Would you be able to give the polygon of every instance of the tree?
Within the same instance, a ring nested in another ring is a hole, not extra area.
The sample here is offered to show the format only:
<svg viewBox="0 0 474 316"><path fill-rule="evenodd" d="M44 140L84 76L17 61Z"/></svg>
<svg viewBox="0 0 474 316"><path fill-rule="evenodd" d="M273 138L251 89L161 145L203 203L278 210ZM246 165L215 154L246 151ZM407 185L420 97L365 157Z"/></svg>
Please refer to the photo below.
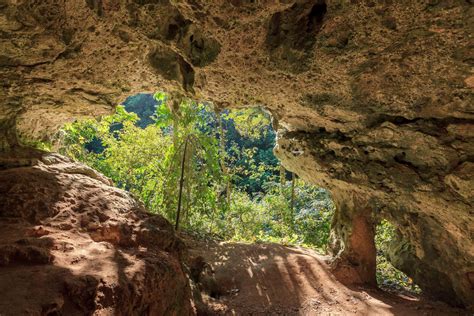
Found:
<svg viewBox="0 0 474 316"><path fill-rule="evenodd" d="M75 123L67 127L63 151L76 158L89 164L113 179L116 185L133 193L153 212L159 212L175 223L176 229L188 229L215 234L227 239L263 240L307 243L322 246L329 231L329 219L332 208L329 197L299 181L293 175L291 183L286 181L286 172L273 155L274 137L269 118L259 109L236 110L214 113L210 105L197 103L190 100L170 101L165 93L157 93L154 114L149 125L138 124L139 117L118 106L116 114L105 117L100 121L90 120Z"/></svg>

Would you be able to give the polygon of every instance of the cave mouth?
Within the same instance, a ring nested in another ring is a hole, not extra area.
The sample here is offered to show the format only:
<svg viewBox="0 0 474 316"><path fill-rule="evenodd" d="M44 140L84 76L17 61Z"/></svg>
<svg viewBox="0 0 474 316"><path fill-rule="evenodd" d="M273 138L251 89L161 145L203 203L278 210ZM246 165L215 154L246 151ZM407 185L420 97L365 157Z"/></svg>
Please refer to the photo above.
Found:
<svg viewBox="0 0 474 316"><path fill-rule="evenodd" d="M416 296L420 295L422 291L418 285L409 277L403 272L396 268L390 261L390 249L396 237L397 232L395 226L385 219L380 220L375 227L376 263L376 278L378 287L386 291L401 294Z"/></svg>
<svg viewBox="0 0 474 316"><path fill-rule="evenodd" d="M273 242L290 245L301 245L316 249L321 253L328 254L331 224L336 206L329 192L323 188L306 183L295 174L285 169L273 153L276 133L273 127L271 115L263 109L257 107L216 112L212 104L187 102L178 119L174 118L165 93L150 94L140 93L127 98L114 114L98 120L93 119L78 121L66 126L59 134L54 146L61 153L87 164L111 178L117 186L132 193L142 201L151 212L161 214L177 227L190 234L206 235L223 240L254 242ZM383 220L375 226L375 236L364 237L363 240L374 240L376 252L376 277L378 286L383 290L419 295L420 289L404 273L396 269L389 261L389 245L395 237L395 228L387 221ZM163 155L161 160L156 158L156 151ZM165 151L174 146L178 146L176 151ZM174 129L179 129L179 136L174 135ZM187 122L179 127L178 120Z"/></svg>
<svg viewBox="0 0 474 316"><path fill-rule="evenodd" d="M60 153L87 164L112 179L115 185L132 193L153 213L161 214L182 231L200 235L208 235L218 239L249 242L273 242L291 245L305 245L326 252L328 244L330 225L335 206L328 191L323 188L307 183L283 167L272 151L275 146L276 132L273 128L271 115L264 109L257 107L217 111L212 104L182 101L178 108L168 99L168 95L160 92L153 95L144 93L128 97L117 109L116 113L102 118L77 121L64 127L53 145Z"/></svg>
<svg viewBox="0 0 474 316"><path fill-rule="evenodd" d="M36 147L54 150L91 167L64 165L67 173L89 175L110 186L110 181L94 171L98 171L110 178L115 186L131 193L134 199L142 201L148 213L159 214L145 224L162 225L172 232L171 222L182 239L189 247L190 258L181 259L190 270L188 282L195 282L201 296L192 299L211 308L215 302L230 301L239 295L241 289L253 288L244 295L248 299L259 296L258 305L266 299L277 301L285 298L285 311L301 308L317 289L323 306L333 306L334 302L326 291L337 291L344 301L366 306L346 293L358 284L378 295L374 285L395 295L383 294L389 306L402 295L410 294L412 300L418 300L419 288L406 276L389 263L389 244L395 236L395 230L386 220L376 224L363 208L344 221L339 218L347 206L339 196L333 200L328 190L306 183L295 174L283 168L274 154L276 132L270 114L258 107L235 109L215 109L212 104L183 100L178 104L164 93L140 94L129 97L117 108L116 113L97 119L81 120L65 125L51 142L37 143ZM348 268L358 270L361 282L344 282L344 276L351 276ZM333 253L333 232L339 229L341 233L337 248L350 251ZM297 288L298 296L293 292L264 293L271 285L281 289ZM90 226L93 241L103 241L96 231L96 225ZM46 163L64 162L63 158L46 155ZM341 258L343 275L331 264ZM95 209L90 212L100 221L106 219ZM347 311L354 308L346 305Z"/></svg>

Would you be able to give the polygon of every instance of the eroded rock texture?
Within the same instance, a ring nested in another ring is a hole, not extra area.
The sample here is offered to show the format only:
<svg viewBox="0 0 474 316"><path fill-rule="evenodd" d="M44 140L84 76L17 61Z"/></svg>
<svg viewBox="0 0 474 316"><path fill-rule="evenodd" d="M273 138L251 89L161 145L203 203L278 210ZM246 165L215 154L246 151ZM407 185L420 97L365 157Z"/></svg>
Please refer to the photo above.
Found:
<svg viewBox="0 0 474 316"><path fill-rule="evenodd" d="M108 179L85 166L71 161L64 157L52 154L46 155L35 153L36 159L30 155L25 159L2 159L0 174L0 293L0 311L4 315L192 315L189 284L180 264L179 254L182 248L182 242L176 238L169 222L157 215L151 215L124 191L111 187Z"/></svg>
<svg viewBox="0 0 474 316"><path fill-rule="evenodd" d="M373 247L360 247L360 241L369 236L374 222L383 216L395 224L400 232L400 241L393 248L393 261L427 291L454 304L471 305L474 300L473 182L474 176L473 24L474 10L471 0L376 1L370 0L251 1L151 0L0 0L0 58L2 86L0 118L2 148L10 147L20 137L42 138L53 133L60 124L76 117L107 113L128 94L166 89L176 95L213 101L220 107L264 106L273 114L279 134L277 153L287 168L308 180L331 189L339 207L333 229L333 249L336 271L362 282L373 282Z"/></svg>

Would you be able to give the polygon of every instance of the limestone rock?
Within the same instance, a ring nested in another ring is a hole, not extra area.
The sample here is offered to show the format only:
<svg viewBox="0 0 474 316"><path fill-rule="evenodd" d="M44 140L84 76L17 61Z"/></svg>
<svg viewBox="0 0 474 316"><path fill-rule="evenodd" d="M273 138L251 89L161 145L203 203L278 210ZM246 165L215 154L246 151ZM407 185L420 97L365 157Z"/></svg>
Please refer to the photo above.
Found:
<svg viewBox="0 0 474 316"><path fill-rule="evenodd" d="M361 0L210 1L198 0L100 0L1 0L0 5L0 100L0 148L10 148L22 138L44 139L52 135L62 123L81 117L109 113L118 102L137 92L169 91L177 98L186 96L215 102L220 107L263 106L271 112L280 128L277 153L287 168L308 180L331 189L338 205L363 205L367 223L386 217L399 229L402 242L412 249L393 260L428 292L431 286L406 267L419 268L433 279L439 278L447 289L445 293L433 293L448 301L471 306L474 299L472 280L474 259L472 182L474 101L473 84L473 49L474 7L471 1L459 0L383 1ZM334 252L345 266L357 266L358 261L348 265L347 258L358 258L350 244L353 218L360 210L344 208L347 216L338 215L333 236L341 247Z"/></svg>
<svg viewBox="0 0 474 316"><path fill-rule="evenodd" d="M0 311L6 315L135 315L183 315L192 314L189 285L180 263L181 241L175 236L172 226L160 215L151 215L126 192L112 187L104 176L92 172L90 168L58 155L45 154L29 165L9 168L0 171L0 290Z"/></svg>

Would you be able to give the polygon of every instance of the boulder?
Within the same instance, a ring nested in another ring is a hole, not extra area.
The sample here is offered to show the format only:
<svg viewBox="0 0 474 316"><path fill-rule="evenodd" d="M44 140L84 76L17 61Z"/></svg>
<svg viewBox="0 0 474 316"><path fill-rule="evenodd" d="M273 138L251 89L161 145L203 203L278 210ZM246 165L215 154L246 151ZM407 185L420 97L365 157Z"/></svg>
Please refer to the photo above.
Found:
<svg viewBox="0 0 474 316"><path fill-rule="evenodd" d="M188 279L183 271L180 256L184 245L175 235L171 224L161 216L151 214L127 192L113 187L108 179L88 167L56 154L36 153L29 152L28 157L37 156L28 162L15 166L12 162L19 158L0 159L0 243L0 310L2 315L194 315Z"/></svg>

